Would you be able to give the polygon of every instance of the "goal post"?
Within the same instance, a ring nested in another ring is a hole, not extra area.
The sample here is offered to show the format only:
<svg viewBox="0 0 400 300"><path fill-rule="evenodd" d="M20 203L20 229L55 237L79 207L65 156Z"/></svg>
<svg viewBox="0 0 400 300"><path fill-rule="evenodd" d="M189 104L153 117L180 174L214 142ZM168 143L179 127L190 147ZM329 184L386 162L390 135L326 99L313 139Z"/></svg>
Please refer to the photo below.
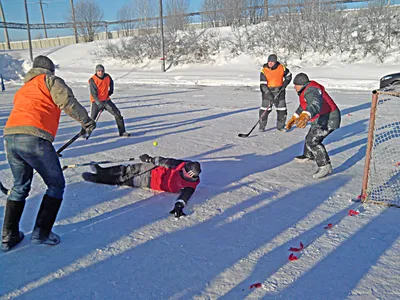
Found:
<svg viewBox="0 0 400 300"><path fill-rule="evenodd" d="M364 169L361 194L361 201L400 207L400 85L394 85L387 89L377 90L373 91L371 107Z"/></svg>

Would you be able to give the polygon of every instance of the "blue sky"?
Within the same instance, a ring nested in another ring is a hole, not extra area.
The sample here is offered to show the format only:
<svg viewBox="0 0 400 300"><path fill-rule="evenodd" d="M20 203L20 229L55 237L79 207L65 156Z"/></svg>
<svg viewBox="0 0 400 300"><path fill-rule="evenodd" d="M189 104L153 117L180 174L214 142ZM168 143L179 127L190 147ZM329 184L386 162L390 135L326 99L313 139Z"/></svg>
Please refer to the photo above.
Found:
<svg viewBox="0 0 400 300"><path fill-rule="evenodd" d="M70 0L41 0L48 5L43 5L43 7L46 23L59 23L65 21L70 9ZM8 22L26 23L24 0L1 0L7 23ZM111 21L117 20L117 12L121 7L130 2L127 0L94 0L102 7L104 14L104 20ZM41 15L40 11L39 0L28 0L28 7L30 23L42 23ZM26 30L9 30L9 35L11 40L18 40L27 39L27 34ZM73 33L72 29L58 29L54 30L48 30L48 35L52 37L68 35L72 35ZM189 0L190 11L198 11L203 1L201 0ZM31 33L33 39L40 33L44 36L43 30L33 30ZM4 41L4 30L0 28L0 41ZM75 4L78 0L74 0Z"/></svg>
<svg viewBox="0 0 400 300"><path fill-rule="evenodd" d="M47 4L43 6L46 23L56 23L65 21L70 9L70 0L44 0L42 2ZM24 0L1 0L7 21L12 22L25 23ZM117 20L117 10L130 1L127 0L95 0L102 8L104 12L104 20L111 21ZM30 22L33 23L42 23L39 5L39 0L28 0L28 7ZM11 40L22 40L27 39L27 34L26 30L9 30L9 35ZM58 29L54 30L48 30L48 35L51 37L70 35L74 34L73 33L72 29ZM189 0L190 11L199 11L203 0ZM32 30L31 34L32 38L37 37L40 33L43 37L43 30ZM0 41L4 41L4 30L0 28ZM391 3L400 3L400 0L392 0Z"/></svg>

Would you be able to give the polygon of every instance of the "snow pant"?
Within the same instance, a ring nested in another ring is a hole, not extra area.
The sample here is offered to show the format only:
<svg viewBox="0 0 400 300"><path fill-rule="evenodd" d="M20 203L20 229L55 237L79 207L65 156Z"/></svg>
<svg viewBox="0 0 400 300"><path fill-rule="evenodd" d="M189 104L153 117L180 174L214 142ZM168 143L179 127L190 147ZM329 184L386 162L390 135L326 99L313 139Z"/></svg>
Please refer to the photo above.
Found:
<svg viewBox="0 0 400 300"><path fill-rule="evenodd" d="M104 110L108 111L111 115L113 115L116 121L117 127L118 127L119 135L121 135L126 131L125 127L124 120L119 109L116 106L111 100L106 100L105 103ZM95 120L100 111L100 109L97 104L94 101L91 105L90 113L93 120Z"/></svg>
<svg viewBox="0 0 400 300"><path fill-rule="evenodd" d="M272 110L272 106L275 106L277 113L277 129L280 130L284 128L286 123L287 115L287 110L285 96L285 89L280 93L278 99L274 102L274 98L278 93L280 88L270 88L272 94L262 94L262 101L261 106L259 112L259 119L262 115L267 109L267 111L263 116L260 122L260 129L264 130L267 124L269 114Z"/></svg>
<svg viewBox="0 0 400 300"><path fill-rule="evenodd" d="M157 167L153 164L149 163L137 163L139 164L127 165L129 166L121 165L105 168L97 167L96 169L98 174L94 174L97 183L101 183L115 185L124 185L134 187L150 188L151 178L151 170Z"/></svg>
<svg viewBox="0 0 400 300"><path fill-rule="evenodd" d="M324 139L336 129L340 127L341 117L338 109L328 114L321 116L311 124L311 127L307 135L306 135L304 148L303 155L314 159L319 167L324 166L330 163L330 158L327 151L325 147L322 143Z"/></svg>

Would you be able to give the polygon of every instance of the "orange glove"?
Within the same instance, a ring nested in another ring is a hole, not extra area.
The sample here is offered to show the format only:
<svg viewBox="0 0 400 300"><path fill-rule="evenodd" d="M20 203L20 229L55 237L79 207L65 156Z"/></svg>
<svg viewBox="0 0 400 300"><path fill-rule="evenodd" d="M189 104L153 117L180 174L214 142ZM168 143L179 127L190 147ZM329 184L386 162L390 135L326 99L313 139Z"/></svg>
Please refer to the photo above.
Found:
<svg viewBox="0 0 400 300"><path fill-rule="evenodd" d="M302 112L296 122L296 126L299 128L305 128L308 122L311 118L309 114L306 112Z"/></svg>
<svg viewBox="0 0 400 300"><path fill-rule="evenodd" d="M287 122L286 126L285 126L287 130L290 130L295 123L298 118L298 116L297 115L293 115L289 121Z"/></svg>

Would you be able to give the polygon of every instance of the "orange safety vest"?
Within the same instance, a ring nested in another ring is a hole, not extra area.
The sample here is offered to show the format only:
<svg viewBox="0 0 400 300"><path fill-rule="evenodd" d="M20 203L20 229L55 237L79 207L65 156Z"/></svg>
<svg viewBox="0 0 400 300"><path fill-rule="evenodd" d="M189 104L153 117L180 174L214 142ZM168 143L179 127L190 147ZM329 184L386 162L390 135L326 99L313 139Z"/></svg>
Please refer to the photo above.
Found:
<svg viewBox="0 0 400 300"><path fill-rule="evenodd" d="M35 77L23 85L16 93L14 97L14 106L8 119L5 128L9 128L23 126L30 126L38 128L50 133L55 138L58 129L61 112L59 108L54 102L45 81L46 74L42 74Z"/></svg>
<svg viewBox="0 0 400 300"><path fill-rule="evenodd" d="M263 67L262 71L266 78L267 82L267 86L272 88L276 87L280 87L283 85L284 79L283 81L285 69L287 69L282 65L280 63L276 69L271 69L267 67Z"/></svg>
<svg viewBox="0 0 400 300"><path fill-rule="evenodd" d="M178 193L182 188L187 187L192 187L194 190L200 182L200 179L195 182L186 180L181 176L180 172L185 165L184 161L175 168L167 168L159 166L155 168L151 171L151 176L150 189L157 190L174 193Z"/></svg>
<svg viewBox="0 0 400 300"><path fill-rule="evenodd" d="M93 79L97 87L97 95L98 99L102 102L105 101L110 100L110 98L108 94L110 85L110 78L107 74L103 79L101 79L95 75L94 75L90 78ZM90 96L90 100L92 103L96 101L95 100L91 94ZM90 85L90 79L88 82L89 82Z"/></svg>

